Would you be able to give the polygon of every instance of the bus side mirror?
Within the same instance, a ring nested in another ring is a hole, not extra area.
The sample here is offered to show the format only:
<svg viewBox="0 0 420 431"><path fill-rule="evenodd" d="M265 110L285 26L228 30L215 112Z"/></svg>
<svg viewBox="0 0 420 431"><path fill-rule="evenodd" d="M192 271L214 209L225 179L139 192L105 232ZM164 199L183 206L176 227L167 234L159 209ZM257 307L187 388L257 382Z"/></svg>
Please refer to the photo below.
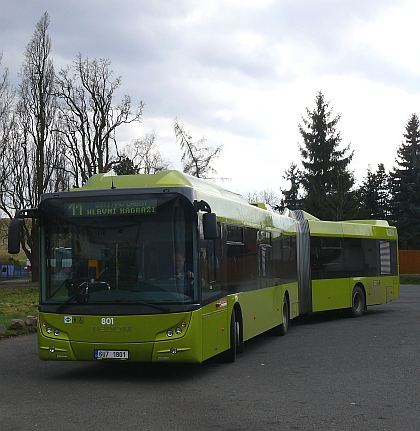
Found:
<svg viewBox="0 0 420 431"><path fill-rule="evenodd" d="M20 244L21 230L23 222L23 219L18 218L14 218L10 220L8 232L8 254L18 254L20 251Z"/></svg>
<svg viewBox="0 0 420 431"><path fill-rule="evenodd" d="M218 233L216 215L217 214L209 212L211 213L207 213L203 214L203 225L204 239L209 240L218 238Z"/></svg>

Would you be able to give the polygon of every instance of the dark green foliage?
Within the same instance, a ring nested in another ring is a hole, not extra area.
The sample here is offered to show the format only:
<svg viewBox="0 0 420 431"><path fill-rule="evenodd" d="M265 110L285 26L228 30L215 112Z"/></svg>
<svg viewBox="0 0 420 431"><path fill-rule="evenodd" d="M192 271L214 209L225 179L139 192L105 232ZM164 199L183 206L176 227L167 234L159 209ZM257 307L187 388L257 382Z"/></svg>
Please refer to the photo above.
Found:
<svg viewBox="0 0 420 431"><path fill-rule="evenodd" d="M412 114L409 119L405 127L405 132L403 135L405 139L397 150L396 165L390 173L391 181L391 217L395 222L399 232L399 238L400 248L405 249L420 249L420 125L419 120L416 114Z"/></svg>
<svg viewBox="0 0 420 431"><path fill-rule="evenodd" d="M301 175L300 171L295 163L291 163L289 167L285 172L283 178L291 183L290 189L281 189L283 196L281 203L278 209L282 210L286 208L293 210L301 208L301 202L299 194L300 189Z"/></svg>
<svg viewBox="0 0 420 431"><path fill-rule="evenodd" d="M376 172L372 172L371 168L369 167L366 175L357 193L360 207L360 218L365 219L388 219L389 217L390 194L389 187L389 177L385 170L384 164L380 163Z"/></svg>
<svg viewBox="0 0 420 431"><path fill-rule="evenodd" d="M354 154L349 145L340 150L341 138L340 134L336 129L341 115L333 116L328 104L325 100L322 92L318 92L315 100L316 106L313 111L307 110L307 119L302 117L302 124L299 124L299 130L304 143L299 147L302 158L303 169L301 173L301 182L304 192L302 206L306 211L324 220L341 220L353 218L356 212L355 194L352 190L354 183L354 175L348 168Z"/></svg>
<svg viewBox="0 0 420 431"><path fill-rule="evenodd" d="M134 164L133 160L126 156L123 156L119 161L114 167L114 170L117 175L129 175L138 174L139 172L139 167Z"/></svg>

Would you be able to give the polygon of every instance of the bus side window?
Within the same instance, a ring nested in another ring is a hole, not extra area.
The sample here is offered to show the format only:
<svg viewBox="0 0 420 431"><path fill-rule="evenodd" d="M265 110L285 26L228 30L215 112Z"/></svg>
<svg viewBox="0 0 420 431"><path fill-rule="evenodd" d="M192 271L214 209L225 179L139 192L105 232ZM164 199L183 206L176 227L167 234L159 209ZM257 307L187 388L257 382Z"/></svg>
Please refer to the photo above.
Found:
<svg viewBox="0 0 420 431"><path fill-rule="evenodd" d="M245 227L244 230L244 243L245 247L244 268L244 280L248 282L255 283L257 282L259 271L258 263L259 261L257 241L259 232L255 228Z"/></svg>
<svg viewBox="0 0 420 431"><path fill-rule="evenodd" d="M234 292L244 280L245 266L244 230L242 226L226 225L226 275L227 287L229 292Z"/></svg>
<svg viewBox="0 0 420 431"><path fill-rule="evenodd" d="M258 273L259 277L267 277L269 268L269 263L271 260L271 232L259 231L258 234L258 247L259 251L258 256Z"/></svg>

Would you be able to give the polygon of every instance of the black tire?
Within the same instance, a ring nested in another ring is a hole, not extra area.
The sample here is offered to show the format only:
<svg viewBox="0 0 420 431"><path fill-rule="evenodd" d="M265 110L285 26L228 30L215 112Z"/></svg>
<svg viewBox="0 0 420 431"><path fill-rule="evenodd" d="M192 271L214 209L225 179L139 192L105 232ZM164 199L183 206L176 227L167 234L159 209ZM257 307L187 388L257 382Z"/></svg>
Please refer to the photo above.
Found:
<svg viewBox="0 0 420 431"><path fill-rule="evenodd" d="M288 300L286 296L284 296L283 303L283 319L281 324L274 328L274 334L279 336L283 336L287 334L289 328L290 322L290 313Z"/></svg>
<svg viewBox="0 0 420 431"><path fill-rule="evenodd" d="M365 298L364 293L360 286L355 286L352 293L352 304L350 310L352 318L353 317L359 317L363 315L365 308L366 302Z"/></svg>
<svg viewBox="0 0 420 431"><path fill-rule="evenodd" d="M238 320L237 319L235 323L236 327L236 350L237 354L242 354L244 351L243 330L243 328L242 321ZM236 317L236 312L235 314L235 319Z"/></svg>
<svg viewBox="0 0 420 431"><path fill-rule="evenodd" d="M232 312L230 326L230 348L226 351L224 353L224 358L226 362L231 363L235 362L236 358L237 350L237 328L235 316L235 312L233 309Z"/></svg>

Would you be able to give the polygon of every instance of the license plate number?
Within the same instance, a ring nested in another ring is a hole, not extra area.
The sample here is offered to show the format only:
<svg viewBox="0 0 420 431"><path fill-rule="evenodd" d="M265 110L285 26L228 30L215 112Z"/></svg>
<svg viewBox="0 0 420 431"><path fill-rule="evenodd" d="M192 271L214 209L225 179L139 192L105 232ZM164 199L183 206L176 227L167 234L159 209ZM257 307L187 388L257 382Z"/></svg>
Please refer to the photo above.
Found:
<svg viewBox="0 0 420 431"><path fill-rule="evenodd" d="M95 350L94 353L96 359L128 359L129 357L129 351L127 350Z"/></svg>

